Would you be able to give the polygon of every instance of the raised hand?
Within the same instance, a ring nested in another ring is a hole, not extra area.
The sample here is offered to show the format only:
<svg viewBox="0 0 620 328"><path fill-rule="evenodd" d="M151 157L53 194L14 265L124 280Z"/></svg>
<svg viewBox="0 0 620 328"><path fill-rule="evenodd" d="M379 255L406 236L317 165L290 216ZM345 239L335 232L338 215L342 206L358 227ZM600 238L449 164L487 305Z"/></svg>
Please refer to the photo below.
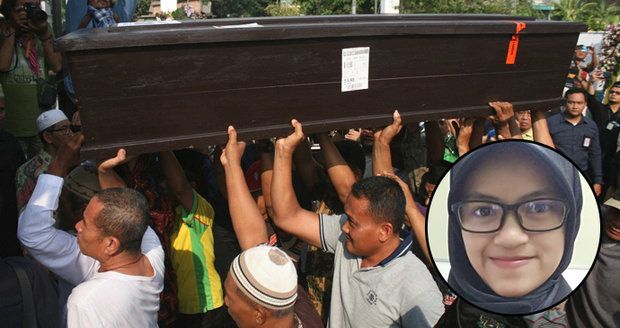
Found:
<svg viewBox="0 0 620 328"><path fill-rule="evenodd" d="M347 133L345 134L344 138L348 140L359 142L361 137L361 129L349 129Z"/></svg>
<svg viewBox="0 0 620 328"><path fill-rule="evenodd" d="M224 168L234 165L241 166L241 158L243 155L246 145L246 143L242 141L237 141L237 133L234 127L230 125L227 132L229 137L226 146L222 151L220 158L220 160Z"/></svg>
<svg viewBox="0 0 620 328"><path fill-rule="evenodd" d="M405 196L406 202L406 207L414 206L415 207L416 206L411 192L408 185L399 177L394 174L385 171L380 174L380 175L384 177L386 177L398 183L402 190Z"/></svg>
<svg viewBox="0 0 620 328"><path fill-rule="evenodd" d="M285 138L281 138L276 141L276 148L279 153L288 155L292 155L297 146L300 144L304 137L304 134L302 128L302 124L295 119L291 119L291 124L294 128L294 132Z"/></svg>
<svg viewBox="0 0 620 328"><path fill-rule="evenodd" d="M80 163L80 158L79 154L84 138L83 133L75 133L68 142L60 146L50 164L48 171L49 174L55 175L63 177L67 174L70 169Z"/></svg>
<svg viewBox="0 0 620 328"><path fill-rule="evenodd" d="M23 6L18 6L13 9L9 18L9 23L15 27L13 28L24 30L28 30L28 22L27 15Z"/></svg>
<svg viewBox="0 0 620 328"><path fill-rule="evenodd" d="M380 142L384 144L389 144L393 139L400 131L402 128L402 122L401 117L398 111L399 110L395 110L393 114L393 122L382 130L377 131L374 135L375 139L375 142Z"/></svg>
<svg viewBox="0 0 620 328"><path fill-rule="evenodd" d="M99 164L98 169L99 172L106 172L113 169L115 167L124 163L125 163L131 159L127 158L125 149L120 148L117 152L117 155L114 157L103 161Z"/></svg>
<svg viewBox="0 0 620 328"><path fill-rule="evenodd" d="M513 105L508 102L490 102L489 105L491 107L495 110L495 114L489 116L489 117L494 125L504 125L509 124L510 120L514 118L514 114Z"/></svg>

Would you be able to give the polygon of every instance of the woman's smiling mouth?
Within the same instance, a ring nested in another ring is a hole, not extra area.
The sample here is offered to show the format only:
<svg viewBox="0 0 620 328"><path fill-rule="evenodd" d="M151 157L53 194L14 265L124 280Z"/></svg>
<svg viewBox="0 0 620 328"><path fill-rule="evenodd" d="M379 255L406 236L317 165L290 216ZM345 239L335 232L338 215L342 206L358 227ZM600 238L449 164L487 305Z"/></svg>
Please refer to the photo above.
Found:
<svg viewBox="0 0 620 328"><path fill-rule="evenodd" d="M501 268L506 269L512 269L521 267L531 262L534 257L532 256L501 256L497 257L489 257L495 265Z"/></svg>

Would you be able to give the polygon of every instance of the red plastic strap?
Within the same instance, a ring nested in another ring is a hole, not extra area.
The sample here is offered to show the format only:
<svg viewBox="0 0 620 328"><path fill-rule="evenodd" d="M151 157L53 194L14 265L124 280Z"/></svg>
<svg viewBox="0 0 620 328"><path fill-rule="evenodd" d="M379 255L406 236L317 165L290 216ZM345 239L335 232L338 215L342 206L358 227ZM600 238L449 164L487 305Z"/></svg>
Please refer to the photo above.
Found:
<svg viewBox="0 0 620 328"><path fill-rule="evenodd" d="M519 44L519 34L522 30L526 28L526 24L523 22L516 22L516 31L514 35L512 37L509 44L508 49L506 60L506 65L511 65L515 63L517 53Z"/></svg>

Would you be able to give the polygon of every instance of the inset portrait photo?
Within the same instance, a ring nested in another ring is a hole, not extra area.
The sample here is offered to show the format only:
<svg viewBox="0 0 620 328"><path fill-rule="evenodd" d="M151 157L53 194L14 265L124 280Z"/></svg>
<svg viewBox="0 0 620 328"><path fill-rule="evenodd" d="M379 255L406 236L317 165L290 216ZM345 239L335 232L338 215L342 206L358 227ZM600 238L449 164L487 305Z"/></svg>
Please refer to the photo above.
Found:
<svg viewBox="0 0 620 328"><path fill-rule="evenodd" d="M467 154L456 162L439 183L430 204L427 219L428 244L434 263L451 290L459 297L485 311L505 315L527 315L543 311L560 303L585 279L593 264L598 250L601 231L600 214L593 192L586 180L570 161L551 148L527 141L502 141L485 145Z"/></svg>

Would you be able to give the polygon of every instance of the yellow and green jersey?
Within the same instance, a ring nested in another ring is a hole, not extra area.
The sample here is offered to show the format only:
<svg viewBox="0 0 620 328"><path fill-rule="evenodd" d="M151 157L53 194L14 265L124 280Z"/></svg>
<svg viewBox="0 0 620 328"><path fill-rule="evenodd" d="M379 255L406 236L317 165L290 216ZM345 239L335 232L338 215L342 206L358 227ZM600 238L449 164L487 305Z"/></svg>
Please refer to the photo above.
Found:
<svg viewBox="0 0 620 328"><path fill-rule="evenodd" d="M204 313L210 310L221 307L223 303L222 283L214 265L214 244L212 228L214 213L212 206L194 190L194 197L193 208L188 214L182 206L177 207L176 213L178 219L171 236L171 255L172 265L177 277L179 307L179 311L184 314Z"/></svg>

